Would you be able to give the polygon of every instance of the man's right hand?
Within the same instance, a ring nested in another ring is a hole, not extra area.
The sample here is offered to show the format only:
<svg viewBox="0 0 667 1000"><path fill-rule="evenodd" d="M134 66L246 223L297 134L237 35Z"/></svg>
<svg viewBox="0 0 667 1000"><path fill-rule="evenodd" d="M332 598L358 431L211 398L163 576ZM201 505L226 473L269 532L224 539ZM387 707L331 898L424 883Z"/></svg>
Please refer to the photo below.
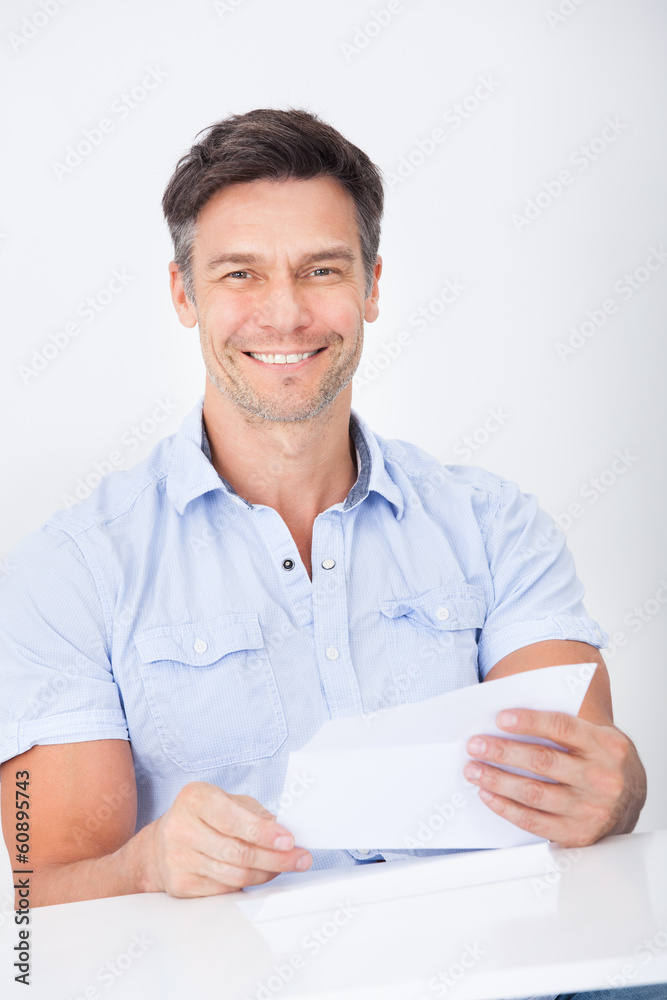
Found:
<svg viewBox="0 0 667 1000"><path fill-rule="evenodd" d="M267 882L281 872L306 870L312 863L311 855L305 849L294 847L294 837L275 821L275 817L251 796L230 794L210 783L194 782L184 786L167 812L150 826L151 837L146 840L145 891L163 891L177 897L197 897L231 892L247 886Z"/></svg>
<svg viewBox="0 0 667 1000"><path fill-rule="evenodd" d="M247 796L227 794L212 783L194 782L184 786L163 816L136 832L137 798L132 750L127 740L111 739L66 744L38 745L2 765L0 788L3 833L11 858L16 854L16 773L29 774L31 907L151 891L164 891L175 896L199 896L219 894L268 881L281 871L299 871L298 860L307 868L313 860L305 849L293 848L293 838L259 802Z"/></svg>

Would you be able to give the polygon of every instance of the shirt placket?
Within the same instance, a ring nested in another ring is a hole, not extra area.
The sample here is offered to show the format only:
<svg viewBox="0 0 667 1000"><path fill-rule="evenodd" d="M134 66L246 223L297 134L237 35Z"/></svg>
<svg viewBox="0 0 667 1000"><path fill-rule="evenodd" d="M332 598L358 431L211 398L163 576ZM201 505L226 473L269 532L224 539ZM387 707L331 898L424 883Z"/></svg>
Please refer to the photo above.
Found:
<svg viewBox="0 0 667 1000"><path fill-rule="evenodd" d="M314 521L311 551L312 567L312 602L315 646L321 684L331 718L362 714L363 708L357 676L350 655L347 604L347 589L345 569L345 550L342 518L350 515L338 506L320 514Z"/></svg>

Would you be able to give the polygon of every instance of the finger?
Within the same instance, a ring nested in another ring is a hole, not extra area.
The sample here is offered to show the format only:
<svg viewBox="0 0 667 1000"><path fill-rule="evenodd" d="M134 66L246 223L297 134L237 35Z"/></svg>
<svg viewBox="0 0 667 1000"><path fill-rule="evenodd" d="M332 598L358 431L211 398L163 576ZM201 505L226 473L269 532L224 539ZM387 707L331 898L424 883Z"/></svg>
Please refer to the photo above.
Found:
<svg viewBox="0 0 667 1000"><path fill-rule="evenodd" d="M529 806L523 805L484 789L480 789L479 798L494 812L520 828L537 836L562 843L567 836L566 832L567 824L560 816L534 809Z"/></svg>
<svg viewBox="0 0 667 1000"><path fill-rule="evenodd" d="M488 762L522 769L558 782L579 787L582 781L583 763L581 758L574 754L539 744L497 737L479 736L468 741L467 748L471 757Z"/></svg>
<svg viewBox="0 0 667 1000"><path fill-rule="evenodd" d="M266 871L259 869L220 864L208 858L202 857L198 869L198 873L212 881L225 886L232 890L239 890L248 886L263 884L275 878L278 873L274 871Z"/></svg>
<svg viewBox="0 0 667 1000"><path fill-rule="evenodd" d="M280 851L287 851L294 847L294 839L289 830L277 823L269 812L268 818L253 810L226 793L217 786L202 782L194 782L184 786L179 795L196 815L216 831L259 846Z"/></svg>
<svg viewBox="0 0 667 1000"><path fill-rule="evenodd" d="M295 847L289 851L281 851L262 848L250 843L219 834L215 831L205 828L197 844L197 849L217 866L218 872L228 868L237 868L261 870L275 874L286 871L304 871L312 865L312 858L309 852L302 848Z"/></svg>
<svg viewBox="0 0 667 1000"><path fill-rule="evenodd" d="M480 788L501 796L511 801L555 815L565 816L572 814L577 805L579 796L578 792L564 785L545 782L510 773L488 765L472 762L463 769L466 779Z"/></svg>
<svg viewBox="0 0 667 1000"><path fill-rule="evenodd" d="M592 751L596 743L594 736L596 726L586 720L560 712L540 711L525 709L511 709L498 714L496 722L500 729L523 735L531 735L549 739L563 747L585 754Z"/></svg>

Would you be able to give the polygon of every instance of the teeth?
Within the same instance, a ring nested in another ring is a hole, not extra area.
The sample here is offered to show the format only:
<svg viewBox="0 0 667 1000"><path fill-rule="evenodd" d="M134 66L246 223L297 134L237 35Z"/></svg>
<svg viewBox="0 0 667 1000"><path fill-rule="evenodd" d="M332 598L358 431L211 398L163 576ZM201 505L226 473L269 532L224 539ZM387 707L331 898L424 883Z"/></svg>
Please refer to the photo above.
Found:
<svg viewBox="0 0 667 1000"><path fill-rule="evenodd" d="M294 363L315 355L318 351L314 351L306 353L290 354L286 355L282 354L264 354L249 352L252 357L268 364L277 364Z"/></svg>

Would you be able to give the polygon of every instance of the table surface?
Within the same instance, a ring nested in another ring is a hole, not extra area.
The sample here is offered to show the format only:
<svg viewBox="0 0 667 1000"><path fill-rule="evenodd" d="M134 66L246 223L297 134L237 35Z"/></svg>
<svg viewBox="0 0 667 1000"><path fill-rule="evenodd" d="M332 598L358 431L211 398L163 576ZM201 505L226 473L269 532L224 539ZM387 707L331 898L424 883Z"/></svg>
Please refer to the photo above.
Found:
<svg viewBox="0 0 667 1000"><path fill-rule="evenodd" d="M191 900L174 899L164 894L142 894L39 908L31 912L31 1000L116 1000L172 1000L195 997L199 1000L269 1000L275 996L305 1000L429 1000L444 996L477 1000L667 981L667 831L611 837L578 852L544 845L362 866L351 869L283 876L259 890ZM0 929L0 979L2 996L26 996L12 981L12 949L18 942L18 927L7 918Z"/></svg>

